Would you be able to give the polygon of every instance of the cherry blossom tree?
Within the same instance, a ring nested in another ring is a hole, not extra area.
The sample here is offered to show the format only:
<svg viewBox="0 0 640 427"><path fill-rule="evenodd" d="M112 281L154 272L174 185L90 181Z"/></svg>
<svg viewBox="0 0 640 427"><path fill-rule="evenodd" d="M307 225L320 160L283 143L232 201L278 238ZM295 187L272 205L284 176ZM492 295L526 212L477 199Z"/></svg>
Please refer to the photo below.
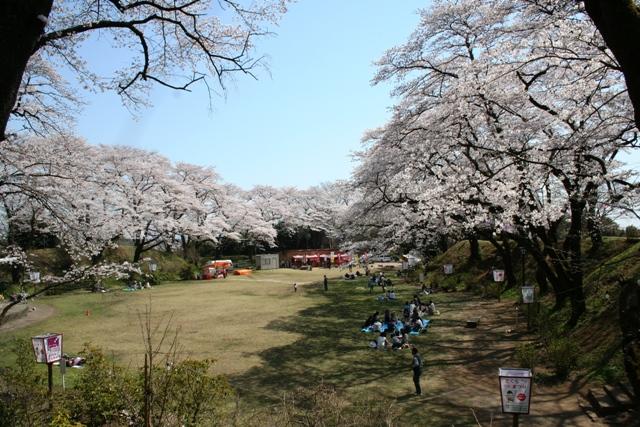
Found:
<svg viewBox="0 0 640 427"><path fill-rule="evenodd" d="M179 162L173 169L173 176L177 183L184 188L178 192L182 197L173 199L176 206L173 215L177 222L177 232L183 249L183 257L187 258L196 248L197 244L204 242L219 243L219 238L230 226L227 222L222 209L227 202L227 195L219 176L211 167L203 167Z"/></svg>
<svg viewBox="0 0 640 427"><path fill-rule="evenodd" d="M529 249L555 289L559 307L568 299L572 308L571 324L575 324L585 309L582 288L581 233L587 207L599 199L621 200L636 188L635 179L614 160L620 150L635 146L637 137L631 107L613 57L584 15L565 21L559 12L542 16L531 2L482 1L441 1L431 10L422 10L420 25L407 43L390 50L382 57L374 83L391 80L397 83L394 93L401 98L388 125L364 137L370 146L362 155L363 160L354 177L364 196L364 224L378 212L377 236L389 241L410 239L417 234L409 232L416 223L424 230L441 228L472 240L481 233L490 234L497 249L508 253L505 237ZM566 236L558 236L558 224L568 219L570 226Z"/></svg>
<svg viewBox="0 0 640 427"><path fill-rule="evenodd" d="M0 140L5 139L9 118L19 119L12 129L18 130L23 126L40 132L58 128L59 122L54 118L62 112L59 107L74 106L76 98L55 70L61 67L75 74L80 84L90 90L116 90L126 106L136 108L145 102L146 94L153 83L173 89L189 91L198 82L211 92L217 87L224 87L225 76L233 71L252 75L254 69L261 64L261 57L253 57L253 39L268 33L269 24L274 24L285 10L288 0L261 0L253 2L238 0L143 0L84 0L71 2L59 0L5 0L0 5L0 36L4 61L0 71ZM80 53L80 46L97 33L114 47L130 53L130 62L109 76L99 76L91 72Z"/></svg>

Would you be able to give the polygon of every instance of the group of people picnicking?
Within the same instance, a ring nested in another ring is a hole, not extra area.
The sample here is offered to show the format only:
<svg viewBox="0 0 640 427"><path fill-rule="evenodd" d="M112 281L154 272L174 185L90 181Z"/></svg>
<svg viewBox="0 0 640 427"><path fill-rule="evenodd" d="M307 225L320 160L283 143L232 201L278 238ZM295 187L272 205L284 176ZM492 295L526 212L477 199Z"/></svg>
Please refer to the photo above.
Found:
<svg viewBox="0 0 640 427"><path fill-rule="evenodd" d="M381 350L392 350L411 349L412 355L411 367L413 372L413 380L416 395L421 395L420 377L422 373L423 361L418 349L410 344L410 335L417 335L429 325L430 320L425 318L439 313L432 299L424 302L419 296L432 294L432 289L423 284L421 288L420 294L414 294L412 299L404 302L401 316L387 308L382 315L377 311L367 318L362 326L362 330L366 332L377 332L379 335L369 343L369 347ZM371 276L368 283L370 294L375 286L381 286L383 294L375 298L379 301L396 301L397 297L392 285L391 280L385 277L381 271L379 274Z"/></svg>
<svg viewBox="0 0 640 427"><path fill-rule="evenodd" d="M433 315L437 313L435 303L431 300L424 303L416 293L411 301L406 301L403 307L401 319L396 313L386 309L383 316L377 311L367 318L362 326L363 330L370 332L378 332L379 336L375 340L370 342L371 347L379 349L400 349L409 347L409 337L412 333L416 334L429 325L430 321L424 317Z"/></svg>

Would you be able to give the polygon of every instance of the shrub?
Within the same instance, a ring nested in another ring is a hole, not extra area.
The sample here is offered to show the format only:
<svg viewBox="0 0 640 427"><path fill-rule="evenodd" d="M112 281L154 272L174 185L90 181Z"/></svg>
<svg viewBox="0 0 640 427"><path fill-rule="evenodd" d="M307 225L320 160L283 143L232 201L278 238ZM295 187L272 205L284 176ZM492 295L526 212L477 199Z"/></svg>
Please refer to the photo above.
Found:
<svg viewBox="0 0 640 427"><path fill-rule="evenodd" d="M539 358L538 350L534 343L525 343L519 345L516 349L516 354L515 352L516 359L520 367L524 368L528 368L534 370Z"/></svg>
<svg viewBox="0 0 640 427"><path fill-rule="evenodd" d="M122 414L135 414L140 406L139 388L135 377L123 369L116 366L106 358L102 350L89 344L85 344L81 354L86 360L84 368L81 372L76 388L71 391L77 395L76 403L73 408L74 418L79 420L88 425L102 425L112 423L117 424Z"/></svg>
<svg viewBox="0 0 640 427"><path fill-rule="evenodd" d="M562 322L553 316L551 310L541 305L537 311L535 304L531 309L532 318L531 322L534 327L537 327L539 335L545 347L548 347L553 340L563 335L562 326ZM528 309L525 304L521 304L522 316L526 316L526 312Z"/></svg>
<svg viewBox="0 0 640 427"><path fill-rule="evenodd" d="M552 339L546 349L548 358L553 367L555 373L558 377L563 379L567 377L572 370L577 366L578 347L571 338L562 337L558 338Z"/></svg>
<svg viewBox="0 0 640 427"><path fill-rule="evenodd" d="M222 416L225 405L221 404L232 395L232 390L225 377L210 374L211 368L214 362L210 360L192 360L188 359L163 367L155 367L152 373L152 388L155 394L151 408L151 418L154 425L170 425L173 420L178 420L177 425L185 425L189 426L202 425L213 426Z"/></svg>
<svg viewBox="0 0 640 427"><path fill-rule="evenodd" d="M179 273L179 276L181 280L194 280L195 277L193 268L190 266L186 266L181 269Z"/></svg>
<svg viewBox="0 0 640 427"><path fill-rule="evenodd" d="M33 352L30 341L25 340L15 340L12 344L12 352L15 356L15 366L10 368L3 368L0 372L0 426L45 425L49 414L46 409L47 397L47 380L43 370L39 368L33 359Z"/></svg>

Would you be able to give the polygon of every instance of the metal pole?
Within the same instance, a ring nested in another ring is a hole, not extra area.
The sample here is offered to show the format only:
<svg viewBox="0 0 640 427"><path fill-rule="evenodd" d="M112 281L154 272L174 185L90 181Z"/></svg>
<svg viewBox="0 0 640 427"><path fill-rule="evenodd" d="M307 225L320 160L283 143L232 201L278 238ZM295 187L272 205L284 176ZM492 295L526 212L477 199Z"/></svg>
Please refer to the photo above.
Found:
<svg viewBox="0 0 640 427"><path fill-rule="evenodd" d="M519 414L514 414L513 417L513 421L512 426L514 427L518 427L519 425Z"/></svg>
<svg viewBox="0 0 640 427"><path fill-rule="evenodd" d="M53 363L47 363L48 375L48 388L49 396L51 396L53 391Z"/></svg>
<svg viewBox="0 0 640 427"><path fill-rule="evenodd" d="M63 390L66 390L65 378L66 366L66 357L65 359L64 357L60 359L59 363Z"/></svg>

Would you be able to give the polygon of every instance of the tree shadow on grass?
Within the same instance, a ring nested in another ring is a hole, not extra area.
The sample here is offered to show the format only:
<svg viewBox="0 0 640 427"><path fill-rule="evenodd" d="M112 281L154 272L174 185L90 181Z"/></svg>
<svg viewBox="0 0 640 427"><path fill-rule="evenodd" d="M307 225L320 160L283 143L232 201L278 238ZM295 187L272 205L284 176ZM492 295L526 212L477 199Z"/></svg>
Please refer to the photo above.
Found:
<svg viewBox="0 0 640 427"><path fill-rule="evenodd" d="M304 294L319 302L295 315L271 321L264 329L298 334L299 338L293 343L253 353L247 352L241 356L258 356L262 362L260 366L230 377L230 381L244 401L252 405L269 405L279 402L284 392L291 393L299 387L312 387L322 382L331 384L340 390L347 390L349 397L375 396L394 400L402 411L402 420L414 423L420 420L424 411L428 410L434 420L457 419L456 425L468 425L474 420L468 406L458 400L438 399L438 393L458 388L471 390L470 395L477 393L476 381L493 384L497 374L497 367L507 364L512 356L514 345L524 337L518 335L504 336L505 305L498 306L493 302L486 302L467 294L438 294L436 302L443 314L434 318L428 332L412 338L412 343L419 347L425 360L425 369L429 385L438 378L450 376L445 390L435 390L429 387L427 405L415 404L410 366L411 354L408 350L390 351L379 351L369 348L367 343L377 335L361 333L360 327L365 318L375 311L382 313L386 307L400 315L404 300L402 296L397 302L381 305L366 291L360 289L366 282L360 281L331 283L329 292L323 292L318 285ZM475 330L464 328L464 319L478 310L488 319ZM412 295L416 288L400 285L395 288L400 295Z"/></svg>

